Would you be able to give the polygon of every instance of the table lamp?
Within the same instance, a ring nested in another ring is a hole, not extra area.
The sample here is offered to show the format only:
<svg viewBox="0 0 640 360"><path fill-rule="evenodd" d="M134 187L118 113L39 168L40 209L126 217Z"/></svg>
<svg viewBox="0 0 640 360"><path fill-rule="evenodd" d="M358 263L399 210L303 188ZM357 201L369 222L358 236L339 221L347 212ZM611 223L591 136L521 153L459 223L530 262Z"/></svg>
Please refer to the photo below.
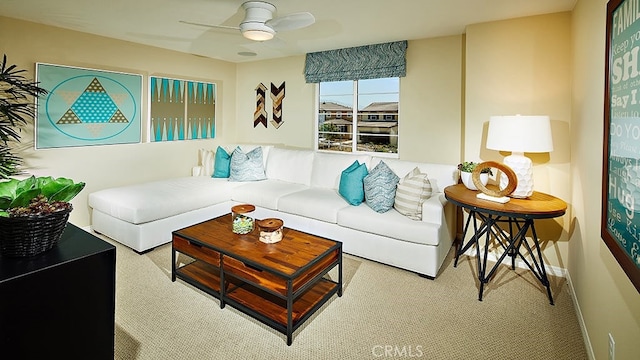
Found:
<svg viewBox="0 0 640 360"><path fill-rule="evenodd" d="M553 147L550 120L549 116L526 116L516 115L514 116L491 116L489 122L486 147L493 150L504 151L511 151L512 154L504 158L504 164L510 167L515 173L517 177L517 187L509 196L516 198L527 198L533 194L533 176L532 161L524 155L525 152L536 153L553 151ZM508 180L505 175L501 173L500 188L506 187Z"/></svg>

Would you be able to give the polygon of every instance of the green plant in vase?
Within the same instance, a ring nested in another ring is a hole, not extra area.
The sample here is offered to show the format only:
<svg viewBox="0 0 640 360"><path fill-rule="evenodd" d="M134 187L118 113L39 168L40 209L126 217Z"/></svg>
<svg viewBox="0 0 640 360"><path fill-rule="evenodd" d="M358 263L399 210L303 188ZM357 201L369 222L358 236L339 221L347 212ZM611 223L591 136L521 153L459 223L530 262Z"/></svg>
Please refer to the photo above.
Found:
<svg viewBox="0 0 640 360"><path fill-rule="evenodd" d="M65 178L40 177L32 176L25 179L10 178L24 173L21 167L23 161L21 157L13 153L16 144L20 142L20 131L34 119L36 111L35 99L48 91L39 87L37 82L31 81L24 76L26 70L18 69L16 65L9 65L5 54L0 65L0 252L3 256L14 257L25 257L37 255L50 249L56 244L65 228L72 208L70 201L84 188L85 183Z"/></svg>
<svg viewBox="0 0 640 360"><path fill-rule="evenodd" d="M86 186L83 182L76 183L72 180L66 178L38 177L32 176L23 180L11 179L0 182L0 252L3 256L12 257L28 257L37 255L52 249L60 238L66 226L72 206L69 202Z"/></svg>
<svg viewBox="0 0 640 360"><path fill-rule="evenodd" d="M44 215L67 210L72 210L72 205L68 202L75 197L85 186L84 182L75 183L73 180L65 178L39 177L32 176L23 180L11 179L6 181L0 182L0 217L14 217L40 215Z"/></svg>
<svg viewBox="0 0 640 360"><path fill-rule="evenodd" d="M460 164L458 164L458 168L460 171L472 173L476 166L480 164L470 161L472 162L464 162ZM485 168L481 170L481 173L486 173L490 175L493 175L491 168Z"/></svg>
<svg viewBox="0 0 640 360"><path fill-rule="evenodd" d="M478 190L472 180L472 173L479 164L472 161L466 161L457 165L460 172L461 180L466 187L471 190ZM481 169L480 180L485 187L488 182L489 176L493 175L492 169L488 167Z"/></svg>

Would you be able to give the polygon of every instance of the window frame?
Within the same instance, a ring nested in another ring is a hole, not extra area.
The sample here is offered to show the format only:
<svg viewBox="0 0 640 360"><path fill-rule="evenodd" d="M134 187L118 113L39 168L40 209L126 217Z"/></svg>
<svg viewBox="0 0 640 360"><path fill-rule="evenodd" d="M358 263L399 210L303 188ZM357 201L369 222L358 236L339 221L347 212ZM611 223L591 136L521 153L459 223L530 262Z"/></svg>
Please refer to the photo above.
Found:
<svg viewBox="0 0 640 360"><path fill-rule="evenodd" d="M397 118L396 120L398 129L397 134L391 135L378 135L380 136L395 137L397 144L395 153L357 150L358 144L357 140L359 135L358 128L360 110L358 110L358 90L359 80L351 80L353 84L353 104L351 113L352 123L352 129L351 133L352 138L351 151L347 152L337 150L323 149L319 147L320 138L319 137L320 132L319 128L320 106L320 86L322 82L315 83L315 90L316 94L315 99L314 136L314 147L315 151L331 153L340 153L363 154L379 157L394 158L399 158L400 131L400 84L399 84L401 77L393 77L398 79L398 107ZM348 112L344 112L341 114L346 114L348 118ZM383 114L383 118L387 116ZM376 136L374 133L372 136Z"/></svg>

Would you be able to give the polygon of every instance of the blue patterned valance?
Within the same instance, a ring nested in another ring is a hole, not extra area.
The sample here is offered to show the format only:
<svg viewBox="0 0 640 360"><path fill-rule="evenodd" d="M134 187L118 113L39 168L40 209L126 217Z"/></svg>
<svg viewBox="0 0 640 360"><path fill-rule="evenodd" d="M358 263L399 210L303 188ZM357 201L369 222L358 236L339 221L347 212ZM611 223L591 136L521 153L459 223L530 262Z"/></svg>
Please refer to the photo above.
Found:
<svg viewBox="0 0 640 360"><path fill-rule="evenodd" d="M407 41L402 41L333 50L306 54L305 73L306 83L314 83L331 81L354 80L393 77L402 77L406 75L406 55Z"/></svg>

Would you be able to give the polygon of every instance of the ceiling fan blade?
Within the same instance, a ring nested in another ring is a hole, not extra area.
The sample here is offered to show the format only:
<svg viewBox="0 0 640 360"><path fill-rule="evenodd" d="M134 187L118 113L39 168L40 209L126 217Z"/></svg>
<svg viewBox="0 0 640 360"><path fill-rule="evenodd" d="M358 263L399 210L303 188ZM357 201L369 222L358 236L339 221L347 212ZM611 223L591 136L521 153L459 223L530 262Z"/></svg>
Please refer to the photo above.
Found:
<svg viewBox="0 0 640 360"><path fill-rule="evenodd" d="M215 25L199 23L180 20L179 21L180 23L184 23L185 24L198 26L211 28L222 29L238 31L241 29L238 27L229 26L221 25Z"/></svg>
<svg viewBox="0 0 640 360"><path fill-rule="evenodd" d="M300 12L286 15L281 17L277 17L266 22L266 26L267 25L275 30L276 32L293 30L303 28L312 25L315 21L315 17L311 13L307 12Z"/></svg>

